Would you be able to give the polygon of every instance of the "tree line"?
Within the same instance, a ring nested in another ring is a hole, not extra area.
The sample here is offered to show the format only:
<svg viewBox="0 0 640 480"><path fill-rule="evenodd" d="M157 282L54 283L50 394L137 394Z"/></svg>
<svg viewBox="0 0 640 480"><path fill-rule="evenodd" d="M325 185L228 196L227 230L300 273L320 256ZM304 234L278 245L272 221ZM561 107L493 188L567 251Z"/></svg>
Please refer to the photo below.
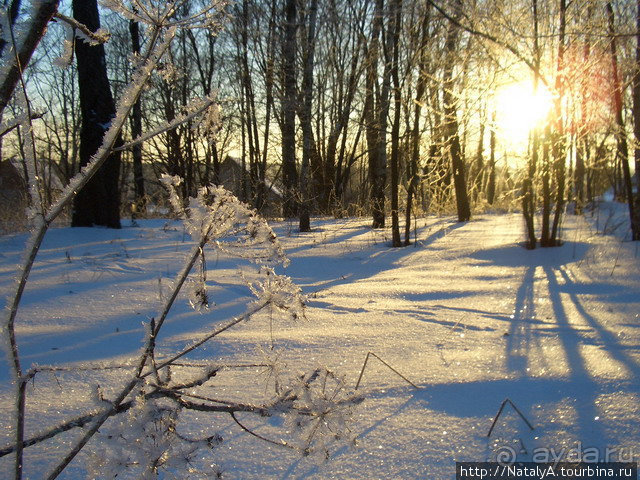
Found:
<svg viewBox="0 0 640 480"><path fill-rule="evenodd" d="M413 216L427 212L454 211L462 222L486 208L518 208L524 213L528 247L561 245L562 218L567 211L579 213L607 188L629 205L633 239L640 239L640 197L635 193L631 162L640 171L640 3L626 1L564 0L425 0L241 0L228 4L222 15L226 27L217 32L189 29L179 31L167 57L138 101L122 134L124 143L139 136L143 126L179 118L192 95L215 95L221 111L211 124L187 121L154 138L119 151L121 166L104 169L112 185L104 195L123 199L123 204L143 212L162 173L182 176L181 196L195 196L197 186L221 182L221 165L228 156L236 157L240 168L239 198L260 210L265 206L267 191L276 187L282 195L282 216L299 217L301 231L311 228L310 215L371 214L373 228L383 228L390 216L394 246L409 244ZM67 182L86 160L81 137L87 129L82 100L82 48L70 28L56 23L37 51L25 75L35 108L43 113L33 132L43 140L37 158L50 164L43 172L55 172ZM529 80L533 89L550 91L551 105L543 121L533 126L517 154L496 119L496 97L505 85ZM138 62L140 48L150 41L150 30L133 21L102 12L102 23L112 35L104 47L106 79L117 100ZM25 133L17 129L4 139L4 157L25 151ZM205 2L184 2L173 16L187 18ZM20 24L20 2L4 0L16 26ZM75 224L101 223L91 216L81 222L74 213ZM112 201L110 209L120 215L120 201ZM92 31L99 25L78 17ZM44 201L51 201L49 190L43 188ZM103 82L96 90L109 91Z"/></svg>

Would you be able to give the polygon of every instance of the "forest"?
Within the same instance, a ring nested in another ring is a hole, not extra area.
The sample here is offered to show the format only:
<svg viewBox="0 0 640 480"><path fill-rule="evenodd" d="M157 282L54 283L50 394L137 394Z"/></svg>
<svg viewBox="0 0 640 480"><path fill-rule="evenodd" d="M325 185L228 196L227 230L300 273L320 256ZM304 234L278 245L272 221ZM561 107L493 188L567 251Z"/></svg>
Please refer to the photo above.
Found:
<svg viewBox="0 0 640 480"><path fill-rule="evenodd" d="M638 11L632 2L555 1L393 2L314 1L262 2L248 0L217 6L217 19L205 28L180 28L121 129L122 148L110 182L113 216L144 215L148 206L163 203L159 179L162 173L182 176L181 197L194 196L199 185L218 184L230 176L224 160L233 159L232 189L241 200L262 211L272 190L282 205L268 212L270 216L299 217L301 230L310 229L309 215L371 215L374 228L382 227L390 215L394 246L409 244L412 218L423 213L455 212L461 222L488 209L521 210L527 220L528 245L557 245L562 217L567 210L577 213L607 189L627 204L633 217L633 174L640 128L640 101ZM134 15L103 8L90 26L94 31L103 24L106 76L98 83L92 65L84 82L73 51L83 45L74 25L55 16L23 76L33 120L33 156L40 162L42 201L49 205L95 150L83 154L80 82L100 93L110 89L117 102L134 74L140 52L149 42L147 27ZM27 131L17 128L2 137L2 158L12 159L30 182L25 157ZM191 119L177 124L194 97L215 99L217 111L204 122ZM199 9L198 2L182 2L173 14L178 24ZM29 17L17 0L8 3L11 22L28 23ZM3 99L9 108L3 118L17 118L23 105ZM173 127L146 139L142 132L164 124ZM540 226L533 220L540 210ZM72 7L61 3L60 12ZM99 55L85 61L98 62Z"/></svg>
<svg viewBox="0 0 640 480"><path fill-rule="evenodd" d="M0 377L0 467L12 478L417 478L453 478L456 461L530 460L549 445L586 444L600 451L612 447L621 462L637 438L640 363L637 326L640 219L640 0L163 0L2 0L0 6L0 293L5 300L1 324L5 356ZM481 434L488 416L493 419L488 435ZM401 443L417 445L403 457Z"/></svg>

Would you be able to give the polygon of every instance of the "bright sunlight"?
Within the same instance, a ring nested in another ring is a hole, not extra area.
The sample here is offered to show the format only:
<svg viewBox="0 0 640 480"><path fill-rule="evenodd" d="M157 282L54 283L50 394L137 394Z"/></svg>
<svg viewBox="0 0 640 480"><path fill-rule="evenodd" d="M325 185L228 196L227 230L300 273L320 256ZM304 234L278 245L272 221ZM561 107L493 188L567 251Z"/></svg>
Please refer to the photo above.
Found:
<svg viewBox="0 0 640 480"><path fill-rule="evenodd" d="M552 97L549 91L543 86L539 86L535 93L532 83L524 81L507 85L497 91L495 95L496 117L496 124L500 135L504 141L513 145L521 145L527 141L530 131L537 126L542 124L552 107Z"/></svg>

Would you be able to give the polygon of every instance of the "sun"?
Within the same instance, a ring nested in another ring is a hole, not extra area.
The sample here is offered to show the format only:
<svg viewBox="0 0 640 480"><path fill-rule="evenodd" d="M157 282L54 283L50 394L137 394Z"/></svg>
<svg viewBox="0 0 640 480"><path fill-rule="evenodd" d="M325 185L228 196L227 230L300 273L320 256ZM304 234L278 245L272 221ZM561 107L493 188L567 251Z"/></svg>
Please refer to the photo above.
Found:
<svg viewBox="0 0 640 480"><path fill-rule="evenodd" d="M534 90L533 82L524 82L512 83L501 88L495 94L496 117L495 122L500 136L506 141L515 145L526 143L530 133L534 128L543 125L553 105L552 94L543 85Z"/></svg>

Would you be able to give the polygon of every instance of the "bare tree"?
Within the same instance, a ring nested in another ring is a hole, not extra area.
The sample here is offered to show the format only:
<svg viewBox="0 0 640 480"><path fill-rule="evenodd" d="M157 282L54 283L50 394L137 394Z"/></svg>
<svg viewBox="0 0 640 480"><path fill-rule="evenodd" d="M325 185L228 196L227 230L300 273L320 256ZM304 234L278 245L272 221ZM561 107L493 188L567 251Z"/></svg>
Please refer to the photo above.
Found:
<svg viewBox="0 0 640 480"><path fill-rule="evenodd" d="M450 157L454 183L458 216L460 222L468 221L471 217L466 180L466 171L458 129L457 108L457 103L454 92L455 87L454 70L454 59L457 52L459 33L460 28L457 22L462 14L462 0L454 0L454 21L450 22L447 32L444 48L447 56L447 61L443 73L443 89L444 127L446 148Z"/></svg>
<svg viewBox="0 0 640 480"><path fill-rule="evenodd" d="M623 91L619 76L617 47L614 11L611 2L607 2L606 6L608 21L610 40L610 52L612 68L612 79L615 122L616 152L615 158L616 164L620 164L623 175L624 188L624 197L627 203L633 240L640 240L640 232L637 228L634 196L629 161L629 156L625 123L623 117Z"/></svg>
<svg viewBox="0 0 640 480"><path fill-rule="evenodd" d="M431 18L431 6L427 4L420 23L420 40L418 46L417 77L414 103L413 122L411 133L411 158L408 165L408 176L407 201L405 213L405 225L404 244L408 246L410 242L411 222L411 218L414 199L419 183L420 178L419 171L419 166L421 131L420 126L422 109L427 83L429 35L429 26Z"/></svg>
<svg viewBox="0 0 640 480"><path fill-rule="evenodd" d="M364 115L369 163L368 170L371 208L373 220L372 228L383 228L385 224L385 191L387 170L386 141L387 118L389 106L389 76L390 72L389 65L385 62L381 86L378 77L380 50L380 38L383 34L384 18L384 0L375 0L371 31L371 38L368 46L365 87Z"/></svg>
<svg viewBox="0 0 640 480"><path fill-rule="evenodd" d="M392 247L398 247L402 246L400 235L399 218L399 201L398 197L399 177L400 133L400 122L402 102L401 93L401 87L399 71L399 50L400 32L402 24L402 0L392 0L389 15L389 34L390 40L387 48L391 50L391 76L393 81L394 115L391 134L391 207L392 229Z"/></svg>
<svg viewBox="0 0 640 480"><path fill-rule="evenodd" d="M281 101L282 113L282 174L285 196L283 213L285 217L295 216L298 210L298 176L296 164L296 143L295 120L297 108L296 57L297 43L296 39L297 23L297 7L296 0L284 0L284 33L282 43L282 65L283 89Z"/></svg>
<svg viewBox="0 0 640 480"><path fill-rule="evenodd" d="M132 150L133 163L134 185L136 209L141 211L145 211L145 191L143 167L143 157L142 144L136 144ZM141 99L140 97L133 107L131 118L131 137L136 138L142 134L142 108ZM132 53L139 59L141 50L140 39L139 22L132 19L129 22L129 29L131 40Z"/></svg>
<svg viewBox="0 0 640 480"><path fill-rule="evenodd" d="M319 163L312 161L318 157L318 153L314 137L311 114L314 90L313 75L315 56L316 32L316 23L318 7L318 0L310 0L307 23L307 36L304 44L303 61L303 74L301 90L301 100L298 104L298 113L302 130L303 141L302 150L302 160L300 172L300 193L301 199L299 215L299 231L304 232L310 231L310 216L311 204L309 182L310 176L310 165Z"/></svg>
<svg viewBox="0 0 640 480"><path fill-rule="evenodd" d="M80 166L86 166L103 143L103 138L114 117L116 110L107 75L104 48L103 44L93 45L78 40L76 47L82 128L80 138ZM74 201L72 225L77 227L99 225L114 228L120 228L120 200L119 189L120 151L113 151L96 174L83 190L79 192ZM93 32L100 28L99 14L96 0L73 0L74 18ZM114 144L122 143L119 137Z"/></svg>

